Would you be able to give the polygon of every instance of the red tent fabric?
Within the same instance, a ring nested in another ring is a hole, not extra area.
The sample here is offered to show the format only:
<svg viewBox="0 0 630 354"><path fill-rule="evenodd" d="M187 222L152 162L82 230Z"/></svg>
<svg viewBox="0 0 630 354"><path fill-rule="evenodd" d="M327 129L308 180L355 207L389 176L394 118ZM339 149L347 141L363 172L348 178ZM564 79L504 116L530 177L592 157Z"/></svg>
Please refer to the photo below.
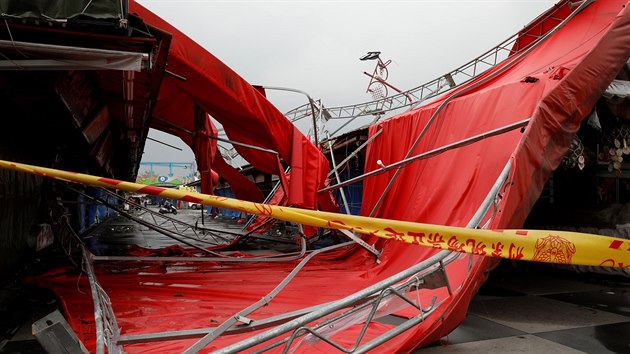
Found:
<svg viewBox="0 0 630 354"><path fill-rule="evenodd" d="M487 79L506 66L509 60L490 72L428 106L386 121L369 129L372 135L379 129L385 130L369 148L366 160L366 170L378 169L376 162L379 158L386 164L401 160L418 134L441 104L455 96L438 115L435 121L415 150L416 154L521 120L532 118L525 131L516 130L461 148L444 153L439 157L416 162L404 169L376 216L437 224L465 226L481 203L508 160L512 161L511 183L499 206L499 211L490 224L491 229L520 228L538 198L551 172L558 166L581 122L589 113L606 88L630 57L630 14L626 9L626 1L600 1L592 4L546 41L495 78ZM407 351L418 345L426 345L446 334L464 319L469 297L496 260L476 256L473 263L474 273L463 285L468 288L460 298L444 306L445 323L426 322L406 334L406 343L395 350ZM365 181L364 188L371 192L364 194L362 213L370 211L394 172L390 172ZM406 263L400 255L409 254L408 247L398 243L373 239L367 241L385 243L385 249L398 257L392 257L390 267L396 269ZM566 3L564 7L555 7L554 17L566 18L569 13ZM538 35L538 26L528 26ZM521 38L532 37L523 32Z"/></svg>
<svg viewBox="0 0 630 354"><path fill-rule="evenodd" d="M367 150L366 171L377 169L378 158L387 164L401 160L431 116L439 110L437 117L416 149L418 153L527 118L531 120L525 131L515 130L411 164L403 170L378 212L378 216L429 223L463 226L468 222L509 160L513 165L508 188L490 228L519 227L538 196L549 173L558 165L579 125L630 55L630 14L625 0L596 1L548 39L512 65L504 64L433 103L371 127L372 134L378 129L384 130ZM97 266L99 280L109 295L124 335L215 326L256 301L273 289L297 262L275 262L262 264L175 264L171 266L153 263L111 264ZM432 249L390 241L366 239L384 252L379 265L364 251L334 253L318 257L304 267L282 292L270 303L249 316L257 320L330 301L352 293L421 262L436 252ZM476 256L462 256L447 267L452 296L444 289L423 289L419 295L425 307L435 295L442 304L420 324L378 347L378 353L403 353L436 340L450 331L463 320L470 299L483 281L495 259ZM77 283L77 275L56 271L38 279L40 283L50 287L64 299L65 312L72 327L89 348L95 347L91 302L85 282ZM392 173L384 173L364 181L363 212L370 212ZM188 340L128 345L124 349L130 353L157 352L180 352L194 343ZM252 336L255 332L220 337L203 350L210 351ZM356 323L333 337L350 348L363 323ZM304 341L296 353L326 353L331 347L320 341ZM374 322L368 327L367 336L372 339L392 326ZM401 316L415 315L407 311L398 311ZM517 259L519 250L510 250ZM524 80L528 76L539 80Z"/></svg>
<svg viewBox="0 0 630 354"><path fill-rule="evenodd" d="M156 127L173 132L177 131L180 136L195 132L195 105L221 123L229 138L238 142L274 150L284 162L292 167L293 177L288 187L288 204L295 206L313 209L317 207L317 190L323 187L328 167L328 162L321 152L282 115L261 93L223 63L192 40L168 23L134 1L130 1L130 12L138 14L145 22L172 34L171 45L167 62L167 70L184 79L168 75L164 77L154 112ZM277 155L235 145L236 150L255 167L264 172L278 175L282 172ZM261 194L250 195L251 187L247 187L248 191L237 192L244 180L229 180L237 195L246 196L248 200L261 201ZM206 166L210 157L208 153L203 152L197 156L199 166ZM224 173L223 177L230 178L236 177L233 173Z"/></svg>

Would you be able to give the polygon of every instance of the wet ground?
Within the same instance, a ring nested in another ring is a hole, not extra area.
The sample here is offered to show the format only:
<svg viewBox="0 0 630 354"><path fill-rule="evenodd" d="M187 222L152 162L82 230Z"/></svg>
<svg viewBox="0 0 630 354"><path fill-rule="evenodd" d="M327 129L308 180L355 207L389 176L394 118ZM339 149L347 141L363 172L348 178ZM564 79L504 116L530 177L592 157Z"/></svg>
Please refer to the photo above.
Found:
<svg viewBox="0 0 630 354"><path fill-rule="evenodd" d="M197 246L204 248L218 244L222 244L233 238L229 233L242 233L243 225L238 223L236 219L218 217L214 219L205 215L202 221L202 210L180 209L177 214L158 214L158 206L148 206L148 212L141 210L130 211L132 216L153 225L159 225L168 235L156 231L147 226L134 222L123 216L115 216L110 218L90 231L84 239L85 243L95 255L121 255L126 254L128 249L132 245L153 249L167 247L177 244L183 247ZM218 230L225 239L216 238L210 230L206 233L194 232L188 225L196 225ZM183 242L168 236L169 235L176 237Z"/></svg>
<svg viewBox="0 0 630 354"><path fill-rule="evenodd" d="M630 279L596 274L580 274L547 266L524 262L512 263L504 262L496 269L471 303L466 320L457 329L437 343L413 353L630 353ZM51 292L37 287L29 279L57 264L66 263L66 256L58 249L50 248L32 257L17 274L0 288L0 354L17 353L44 353L31 333L31 324L56 309L59 304ZM122 217L114 217L94 229L86 240L95 254L122 254L133 244L151 248L169 246L176 243L173 239ZM212 219L204 217L205 227L238 233L244 226L231 218ZM191 224L200 223L201 210L181 210L175 218ZM202 247L211 239L208 235L195 236L184 230L190 237L185 241ZM160 220L165 229L181 231L182 226ZM253 253L265 241L253 240L248 243ZM135 211L135 216L145 220L153 219L151 215ZM288 249L296 247L288 239L283 245Z"/></svg>
<svg viewBox="0 0 630 354"><path fill-rule="evenodd" d="M414 352L423 354L440 353L630 353L630 279L596 274L581 274L534 263L522 262L515 263L503 262L492 274L470 305L466 320L455 331L430 347Z"/></svg>

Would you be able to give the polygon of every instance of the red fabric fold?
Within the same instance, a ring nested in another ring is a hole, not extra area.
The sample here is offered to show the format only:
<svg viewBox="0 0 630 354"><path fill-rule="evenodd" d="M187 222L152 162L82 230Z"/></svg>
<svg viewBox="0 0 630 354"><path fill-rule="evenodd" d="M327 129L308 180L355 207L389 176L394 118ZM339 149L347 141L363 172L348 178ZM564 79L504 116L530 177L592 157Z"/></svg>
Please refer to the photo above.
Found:
<svg viewBox="0 0 630 354"><path fill-rule="evenodd" d="M183 80L170 76L164 77L154 114L157 119L166 122L165 126L177 126L189 131L194 131L194 115L193 104L199 107L221 123L230 140L276 151L282 160L297 170L302 170L302 166L309 166L312 170L296 173L304 176L295 179L288 196L292 205L313 209L317 207L317 190L324 185L325 172L328 168L328 162L316 146L312 144L262 94L218 59L171 25L134 1L130 1L130 12L135 12L148 23L172 34L171 45L168 58L168 71L184 78ZM240 155L260 171L280 175L276 154L239 146L234 146ZM292 148L301 141L303 143L296 149ZM307 163L307 159L314 159L315 163ZM204 165L206 161L199 161L199 165Z"/></svg>

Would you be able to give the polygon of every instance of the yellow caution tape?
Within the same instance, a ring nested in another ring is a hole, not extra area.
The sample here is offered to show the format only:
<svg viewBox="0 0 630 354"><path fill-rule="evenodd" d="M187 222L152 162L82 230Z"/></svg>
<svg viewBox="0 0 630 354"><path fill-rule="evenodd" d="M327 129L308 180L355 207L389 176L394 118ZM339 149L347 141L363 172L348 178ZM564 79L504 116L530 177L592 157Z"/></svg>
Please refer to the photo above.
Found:
<svg viewBox="0 0 630 354"><path fill-rule="evenodd" d="M344 229L360 233L417 245L484 256L564 264L603 266L630 268L630 240L598 235L561 231L525 230L483 230L373 218L261 204L223 197L145 185L130 182L0 160L0 168L26 172L51 178L94 186L153 195L250 213L295 223L325 228Z"/></svg>

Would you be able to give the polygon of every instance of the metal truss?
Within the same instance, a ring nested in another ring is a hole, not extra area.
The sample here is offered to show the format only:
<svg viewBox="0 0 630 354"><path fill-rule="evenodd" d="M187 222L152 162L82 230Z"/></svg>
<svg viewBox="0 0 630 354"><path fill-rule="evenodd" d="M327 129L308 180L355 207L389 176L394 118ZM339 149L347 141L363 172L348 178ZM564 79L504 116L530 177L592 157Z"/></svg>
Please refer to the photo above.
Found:
<svg viewBox="0 0 630 354"><path fill-rule="evenodd" d="M95 275L90 251L89 251L82 242L81 246L83 262L83 270L87 275L90 286L93 301L96 331L96 354L103 354L104 350L103 343L108 347L108 353L116 354L123 353L122 347L116 343L117 340L120 335L120 328L117 323L115 315L111 305L111 301L109 297L98 281Z"/></svg>
<svg viewBox="0 0 630 354"><path fill-rule="evenodd" d="M567 18L563 19L551 17L552 11L546 16L542 16L534 21L533 29L537 26L540 28L540 37L536 37L536 40L523 46L524 47L509 58L511 59L493 72L481 78L475 82L455 92L443 100L431 116L421 131L418 135L405 156L403 160L408 160L432 124L436 121L439 116L441 111L454 99L488 82L501 74L513 66L529 53L536 48L536 46L561 28L574 16L590 4L592 0L586 0L581 2L577 8L570 7L573 11ZM387 195L392 186L402 170L403 165L399 165L375 204L369 216L374 215ZM549 19L550 17L560 22L551 29L543 32L541 19ZM371 171L375 173L381 173L378 171ZM515 40L520 37L516 35ZM513 44L514 49L517 44ZM573 5L573 2L568 3Z"/></svg>
<svg viewBox="0 0 630 354"><path fill-rule="evenodd" d="M404 283L388 287L380 291L377 296L356 306L345 312L310 327L302 326L295 330L289 338L269 346L265 350L284 344L283 353L288 353L298 337L305 336L300 342L308 342L315 338L327 343L341 352L347 353L364 352L365 348L375 346L370 342L361 344L369 325L374 321L390 314L399 308L410 307L415 308L418 312L412 322L422 321L436 309L442 302L437 303L437 297L433 297L428 307L424 308L421 303L419 293L421 289L435 289L446 287L450 296L452 292L444 266L461 256L456 254L451 254L450 258L438 261L439 266L431 269L423 274L418 274L411 277ZM353 324L362 322L363 325L352 347L346 348L329 338L335 332L348 327ZM397 299L402 300L402 306L394 306ZM416 295L413 300L409 295Z"/></svg>
<svg viewBox="0 0 630 354"><path fill-rule="evenodd" d="M562 23L563 19L552 16L552 12L536 19L527 27L541 29L537 33L532 30L527 33L518 32L491 49L465 64L439 77L419 86L392 96L358 104L326 108L322 107L324 112L322 116L326 119L345 119L371 115L381 115L396 110L413 108L432 98L436 97L471 80L496 66L507 58L520 54L537 45L551 32L555 30L558 26L551 27L550 31L544 31L542 24L548 20L556 21L558 25ZM285 115L291 122L318 113L313 111L313 104L310 102L285 113ZM556 7L561 7L567 4L572 12L571 17L581 10L592 1L576 1L566 0L556 5ZM532 41L525 46L517 47L517 42L522 35L531 37Z"/></svg>
<svg viewBox="0 0 630 354"><path fill-rule="evenodd" d="M321 328L329 328L331 332L318 331L319 338L325 338L328 343L338 349L329 338L338 331L345 329L347 325L362 322L372 314L372 319L383 315L375 312L395 297L402 299L405 305L421 309L418 317L423 319L436 308L437 303L432 302L427 309L419 306L417 302L410 299L407 294L424 287L442 287L447 285L438 280L439 276L432 278L432 274L440 267L463 257L463 255L447 251L441 251L432 257L401 272L346 297L314 309L313 311L275 327L265 332L218 350L213 353L239 353L261 343L278 338L284 334L293 331L292 337L281 339L257 352L263 352L287 343L293 337L294 339L303 332L311 333L315 331L314 326L307 332L305 325L329 316L345 309L351 308L341 314L323 322ZM405 283L396 286L401 280ZM408 300L415 305L409 304ZM355 343L361 342L358 339Z"/></svg>

